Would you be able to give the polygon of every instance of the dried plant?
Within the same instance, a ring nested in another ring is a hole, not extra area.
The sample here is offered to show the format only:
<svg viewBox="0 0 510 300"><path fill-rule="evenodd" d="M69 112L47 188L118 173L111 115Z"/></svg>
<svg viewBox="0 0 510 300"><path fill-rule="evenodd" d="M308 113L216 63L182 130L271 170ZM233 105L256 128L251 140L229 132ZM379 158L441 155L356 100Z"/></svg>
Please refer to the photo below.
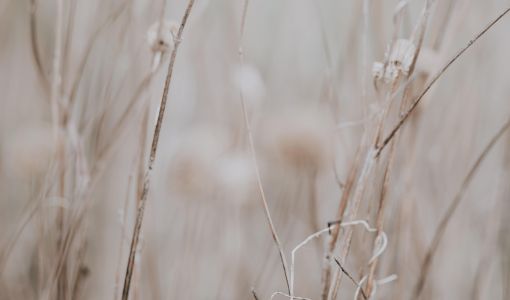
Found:
<svg viewBox="0 0 510 300"><path fill-rule="evenodd" d="M497 0L343 1L171 1L89 0L20 1L0 0L0 245L0 300L7 299L303 299L364 299L508 299L510 278L508 190L509 163L508 46L504 28L510 10Z"/></svg>

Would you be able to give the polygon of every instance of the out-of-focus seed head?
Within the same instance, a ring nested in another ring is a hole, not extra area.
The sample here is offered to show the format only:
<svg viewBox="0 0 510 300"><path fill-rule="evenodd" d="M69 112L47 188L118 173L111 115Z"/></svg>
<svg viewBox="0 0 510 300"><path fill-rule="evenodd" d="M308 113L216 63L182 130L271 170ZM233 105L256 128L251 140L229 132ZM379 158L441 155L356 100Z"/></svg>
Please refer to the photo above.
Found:
<svg viewBox="0 0 510 300"><path fill-rule="evenodd" d="M308 109L303 108L299 109L291 108L280 114L276 114L272 116L265 122L262 133L265 147L269 154L290 167L302 169L309 169L316 170L323 167L331 161L334 126L327 113L312 108Z"/></svg>
<svg viewBox="0 0 510 300"><path fill-rule="evenodd" d="M160 27L160 22L153 23L149 29L147 33L147 41L152 51L162 53L172 51L179 26L176 22L165 20Z"/></svg>
<svg viewBox="0 0 510 300"><path fill-rule="evenodd" d="M200 197L210 194L216 188L218 179L216 172L217 164L221 157L225 153L227 146L227 139L225 135L217 131L202 129L198 129L188 134L180 143L174 154L169 167L171 186L172 190L180 194L191 198Z"/></svg>
<svg viewBox="0 0 510 300"><path fill-rule="evenodd" d="M236 67L233 72L233 81L235 86L238 90L242 91L244 99L245 99L249 108L254 108L258 106L265 95L266 91L265 84L261 75L259 71L254 65L245 64L244 65Z"/></svg>
<svg viewBox="0 0 510 300"><path fill-rule="evenodd" d="M249 156L243 153L227 153L222 159L218 161L217 170L217 177L219 186L227 201L228 199L232 205L241 206L247 204L250 199L250 196L256 194L256 179L253 165Z"/></svg>

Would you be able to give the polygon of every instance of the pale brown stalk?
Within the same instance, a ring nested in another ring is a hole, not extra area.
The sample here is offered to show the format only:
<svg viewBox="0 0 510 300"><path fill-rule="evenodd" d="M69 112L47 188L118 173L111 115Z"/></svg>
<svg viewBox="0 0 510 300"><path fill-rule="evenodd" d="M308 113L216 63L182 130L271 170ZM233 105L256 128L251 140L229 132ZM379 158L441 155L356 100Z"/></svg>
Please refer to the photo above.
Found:
<svg viewBox="0 0 510 300"><path fill-rule="evenodd" d="M243 115L248 137L252 160L255 172L258 188L264 209L264 211L268 224L270 228L273 240L278 250L283 270L288 292L290 295L291 291L289 280L287 262L285 254L281 243L272 219L262 183L260 172L257 160L257 158L251 126L247 110L242 87L241 84L240 93L240 97ZM239 58L241 66L244 66L243 39L246 19L249 0L245 0L243 7L243 12L241 22L240 31L239 54Z"/></svg>
<svg viewBox="0 0 510 300"><path fill-rule="evenodd" d="M50 83L49 79L42 61L39 47L38 38L37 15L37 0L30 0L30 39L31 51L35 64L38 76L43 84L44 91L49 94Z"/></svg>
<svg viewBox="0 0 510 300"><path fill-rule="evenodd" d="M346 220L354 220L366 190L368 179L376 162L373 153L372 146L375 141L373 139L365 156L364 162L360 165L361 167L356 186L353 196L351 205ZM350 249L353 232L353 228L349 227L345 229L344 238L344 245L340 253L339 261L344 264ZM336 299L341 279L341 270L337 270L334 275L333 280L333 286L330 290L328 299Z"/></svg>
<svg viewBox="0 0 510 300"><path fill-rule="evenodd" d="M353 195L348 215L345 219L350 220L355 220L360 205L365 193L368 182L373 169L379 160L374 154L376 145L381 133L384 122L393 101L392 96L397 88L397 84L393 84L392 89L389 93L382 112L378 114L375 124L373 129L369 128L364 132L362 144L360 146L361 149L365 150L365 157L363 163L359 165L359 173L356 186ZM344 245L338 258L341 263L344 263L349 253L353 234L353 228L346 228L344 235ZM337 269L332 279L333 285L328 294L327 299L336 299L342 276L341 270Z"/></svg>
<svg viewBox="0 0 510 300"><path fill-rule="evenodd" d="M343 273L353 282L355 286L359 288L362 296L365 300L368 300L367 293L370 294L370 292L369 291L365 292L360 283L354 279L352 275L341 265L337 258L334 258L335 261Z"/></svg>
<svg viewBox="0 0 510 300"><path fill-rule="evenodd" d="M91 37L88 41L83 55L79 63L74 80L72 82L71 87L69 93L69 100L71 103L75 101L76 95L86 67L89 58L91 54L95 44L97 40L105 29L118 18L127 7L127 2L124 2L112 14L108 16L104 22L99 25L93 33Z"/></svg>
<svg viewBox="0 0 510 300"><path fill-rule="evenodd" d="M383 183L380 195L379 206L376 217L376 227L378 231L373 243L374 250L377 245L378 236L383 232L384 222L384 214L387 203L387 193L389 188L390 176L395 156L397 142L398 138L391 141L391 146L386 165L384 168ZM410 82L410 77L413 75L415 67L417 61L422 47L432 4L433 0L428 0L425 5L423 12L415 28L411 38L412 42L416 45L416 49L413 54L412 62L410 66L408 75L405 78L406 82ZM375 257L369 264L369 269L366 288L368 295L371 295L374 282L375 270L376 270L379 257ZM413 87L409 84L405 84L403 95L401 100L399 112L402 113L406 108L411 97ZM382 133L381 129L377 138L379 139ZM385 120L387 117L387 113L384 118Z"/></svg>
<svg viewBox="0 0 510 300"><path fill-rule="evenodd" d="M413 293L413 299L418 299L422 292L431 267L433 258L437 250L448 225L453 215L464 197L464 195L482 163L490 151L503 135L510 127L510 119L506 121L506 122L491 139L477 158L475 162L470 168L468 173L463 180L459 189L450 203L447 209L443 215L434 235L421 266L421 272Z"/></svg>
<svg viewBox="0 0 510 300"><path fill-rule="evenodd" d="M360 165L359 176L353 199L353 204L349 214L351 219L355 218L359 206L363 197L364 191L372 169L377 162L377 156L373 157L374 153L371 149L377 145L383 130L384 123L392 106L394 97L397 93L398 86L397 84L400 80L400 76L391 86L390 92L388 92L383 110L379 115L376 122L375 132L372 133L371 142L368 146L368 150L363 165ZM336 299L337 294L341 278L341 271L337 270L333 279L334 284L332 289L329 288L330 275L327 269L323 273L323 299ZM344 261L348 255L353 232L352 228L347 228L345 234L345 244L340 256L340 261ZM422 30L419 38L423 39L423 35L424 27L430 6L430 1L427 1L421 21L417 27ZM410 86L408 81L404 86L404 98ZM343 214L347 205L347 198L345 203L340 205ZM367 130L364 135L364 139L368 141L370 134ZM330 247L330 252L334 251L334 244ZM397 17L396 26L398 28L400 23ZM415 55L412 68L417 60ZM392 39L396 41L396 34ZM390 46L393 47L393 41Z"/></svg>
<svg viewBox="0 0 510 300"><path fill-rule="evenodd" d="M51 113L52 117L54 138L55 142L57 142L58 136L58 132L60 125L60 114L59 109L60 103L60 96L62 80L61 76L62 54L62 42L63 20L63 0L57 0L56 24L55 25L55 38L53 58L52 74L51 91Z"/></svg>
<svg viewBox="0 0 510 300"><path fill-rule="evenodd" d="M53 53L52 78L51 85L51 112L53 131L53 141L57 148L57 157L59 172L58 176L60 180L59 187L59 196L64 198L65 190L65 175L66 153L66 146L62 140L60 132L63 125L61 104L62 78L62 64L64 13L64 4L63 0L57 0L56 5L55 37ZM57 248L62 249L64 234L64 209L60 207L57 216L57 229L58 233ZM54 276L58 280L57 299L65 298L66 290L66 272L63 276ZM48 288L48 296L51 292L51 288Z"/></svg>
<svg viewBox="0 0 510 300"><path fill-rule="evenodd" d="M128 300L129 296L131 281L134 269L135 256L137 251L144 213L146 203L150 186L150 178L156 157L159 139L167 102L168 94L173 72L177 51L181 42L184 29L189 17L195 1L191 0L188 3L177 34L174 47L171 54L168 70L164 86L163 95L158 110L158 114L152 140L147 168L144 177L144 181L136 216L135 224L132 237L129 256L127 265L122 297L123 300Z"/></svg>
<svg viewBox="0 0 510 300"><path fill-rule="evenodd" d="M41 299L47 299L51 298L53 288L57 283L57 299L66 299L70 291L68 287L68 267L70 252L71 248L77 237L80 233L79 229L82 225L85 215L84 213L86 205L90 202L84 201L89 197L90 177L88 163L85 157L84 146L82 141L77 132L73 130L72 124L69 124L66 128L65 136L71 146L72 151L68 151L69 161L62 157L60 163L57 167L60 168L60 194L62 198L67 197L77 203L68 208L60 207L57 217L58 233L58 237L56 261L49 277L49 282L44 291ZM63 172L67 169L63 168L64 163L72 163L75 181L67 184L73 188L73 192L69 195L64 195L65 190L63 186L66 182ZM69 209L68 213L64 210Z"/></svg>
<svg viewBox="0 0 510 300"><path fill-rule="evenodd" d="M322 286L321 299L326 300L329 294L331 278L331 260L340 232L340 226L334 226L329 237L328 244L323 261L322 272ZM336 220L340 220L343 218L351 192L354 185L361 158L361 144L360 144L351 167L346 181L343 187L342 194L336 216Z"/></svg>
<svg viewBox="0 0 510 300"><path fill-rule="evenodd" d="M68 77L71 55L74 29L75 27L77 0L68 0L69 5L67 14L66 27L66 32L65 37L63 43L63 70L62 72L63 76L63 80L66 81ZM64 86L65 84L68 82L64 82Z"/></svg>
<svg viewBox="0 0 510 300"><path fill-rule="evenodd" d="M54 187L55 183L55 178L52 176L48 176L48 179L41 188L40 194L32 201L28 203L25 209L23 209L23 214L21 217L17 227L2 246L0 252L0 277L2 276L5 270L5 267L14 248L14 247L20 238L30 222L34 217L41 206L41 202L48 197L50 190ZM48 172L48 174L53 174L51 168Z"/></svg>
<svg viewBox="0 0 510 300"><path fill-rule="evenodd" d="M423 98L431 88L437 81L454 62L461 56L475 43L497 23L510 11L510 8L507 8L496 18L487 25L467 43L467 45L460 49L440 70L432 79L430 82L424 89L415 99L411 105L402 116L397 124L393 128L387 136L382 143L376 150L376 156L379 156L384 149L387 145L393 138L416 108Z"/></svg>
<svg viewBox="0 0 510 300"><path fill-rule="evenodd" d="M152 82L153 79L159 69L159 65L155 70L151 70L142 80L136 89L133 95L128 102L126 109L122 113L118 120L113 124L110 136L113 137L113 140L105 144L102 148L98 149L97 156L97 160L101 160L110 154L118 143L120 139L125 133L126 123L128 119L132 114L139 106L137 106L137 101L139 101L141 95L145 92Z"/></svg>
<svg viewBox="0 0 510 300"><path fill-rule="evenodd" d="M389 187L391 170L395 154L396 143L392 143L390 152L387 164L385 168L383 179L383 184L382 189L380 195L379 205L376 217L376 223L377 233L373 243L374 250L377 246L377 241L384 229L384 215L385 209L387 205L387 194ZM372 262L369 263L369 270L367 279L366 292L369 295L371 295L373 287L374 281L375 271L377 267L378 257L375 257Z"/></svg>
<svg viewBox="0 0 510 300"><path fill-rule="evenodd" d="M114 300L118 299L118 297L120 286L120 279L122 259L125 239L126 234L125 232L127 221L127 216L128 212L130 195L132 183L134 175L132 171L128 179L127 187L127 191L122 211L121 227L120 238L117 261L116 273L115 277L114 296Z"/></svg>

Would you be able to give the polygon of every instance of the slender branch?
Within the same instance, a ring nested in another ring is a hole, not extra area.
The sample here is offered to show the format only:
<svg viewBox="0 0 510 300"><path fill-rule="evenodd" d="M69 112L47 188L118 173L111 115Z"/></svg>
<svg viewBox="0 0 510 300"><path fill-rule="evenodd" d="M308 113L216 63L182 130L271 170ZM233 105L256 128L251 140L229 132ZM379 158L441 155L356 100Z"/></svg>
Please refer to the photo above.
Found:
<svg viewBox="0 0 510 300"><path fill-rule="evenodd" d="M129 256L127 265L122 297L123 300L128 300L132 276L133 276L135 256L137 251L145 207L150 186L150 178L157 152L158 144L166 107L169 89L172 77L177 51L181 42L184 29L195 1L193 0L189 0L188 4L182 19L181 24L176 37L169 64L168 71L164 86L162 98L159 106L159 110L153 135L147 168L144 176L144 180L135 222L131 243Z"/></svg>
<svg viewBox="0 0 510 300"><path fill-rule="evenodd" d="M331 258L337 242L339 238L340 231L340 227L333 227L329 237L328 244L323 260L321 279L322 286L321 291L321 300L327 300L330 289L331 281ZM338 208L336 218L340 220L343 218L351 192L355 182L358 171L362 153L361 153L363 141L358 147L354 160L345 183L343 187L342 194ZM330 227L329 222L327 227Z"/></svg>
<svg viewBox="0 0 510 300"><path fill-rule="evenodd" d="M334 258L335 261L340 268L343 273L354 283L357 288L359 288L364 299L367 300L368 298L360 283L355 280L352 276L341 264L337 258Z"/></svg>
<svg viewBox="0 0 510 300"><path fill-rule="evenodd" d="M158 67L150 71L142 80L137 87L131 98L129 100L125 110L122 113L118 119L112 126L111 134L109 135L114 139L111 140L98 150L97 159L100 160L109 155L113 150L118 143L120 139L125 132L125 125L128 119L137 108L140 108L136 104L142 94L145 92L160 69L159 64ZM150 61L154 62L154 58Z"/></svg>
<svg viewBox="0 0 510 300"><path fill-rule="evenodd" d="M71 83L71 87L69 93L69 101L74 102L81 81L89 58L96 42L100 38L101 34L108 26L116 21L118 17L120 17L123 11L128 7L127 2L124 2L114 12L107 17L107 19L96 28L91 37L87 42L87 44L85 47L84 53L79 62L78 65L75 77Z"/></svg>
<svg viewBox="0 0 510 300"><path fill-rule="evenodd" d="M49 176L48 179L41 188L41 189L38 195L34 200L29 202L23 210L23 215L19 219L18 226L12 233L6 241L0 248L0 277L3 276L7 262L15 246L25 230L36 214L38 210L39 210L44 199L48 197L48 193L54 188L55 184L55 176ZM48 174L52 174L54 166L49 166L50 170L48 170Z"/></svg>
<svg viewBox="0 0 510 300"><path fill-rule="evenodd" d="M37 0L30 0L30 38L31 50L35 63L37 72L40 79L43 85L45 92L49 93L49 89L50 83L42 61L38 41L37 18Z"/></svg>
<svg viewBox="0 0 510 300"><path fill-rule="evenodd" d="M431 243L425 255L425 257L422 263L420 276L415 287L413 299L418 299L422 292L430 269L435 252L436 252L451 218L462 200L465 193L473 178L486 156L497 142L510 127L510 118L493 137L480 154L475 162L470 169L463 181L460 188L451 202L443 216L435 232Z"/></svg>
<svg viewBox="0 0 510 300"><path fill-rule="evenodd" d="M271 295L270 300L272 300L278 295L288 298L296 300L310 300L312 299L301 297L292 297L291 295L283 293L284 292L276 292Z"/></svg>
<svg viewBox="0 0 510 300"><path fill-rule="evenodd" d="M381 144L376 150L375 156L378 157L382 151L393 138L416 108L417 106L430 89L445 72L450 66L481 37L489 30L509 12L510 8L506 8L497 18L492 21L487 25L467 43L468 44L458 51L441 69L432 79L430 82L413 102L410 107L403 115L395 127L391 131Z"/></svg>
<svg viewBox="0 0 510 300"><path fill-rule="evenodd" d="M376 216L376 222L377 234L373 243L374 251L377 247L377 240L380 235L383 231L384 221L384 214L387 204L387 192L389 188L390 176L392 169L393 162L395 157L396 147L395 141L391 146L388 161L385 167L383 178L383 183L380 195L379 202L379 207ZM371 294L374 282L374 278L377 265L378 261L378 257L374 257L374 259L369 262L369 272L368 272L366 289L368 294Z"/></svg>
<svg viewBox="0 0 510 300"><path fill-rule="evenodd" d="M63 44L63 78L65 81L68 77L68 71L69 73L71 55L73 38L74 36L74 32L76 21L77 0L69 0L69 6L67 16L66 27L66 31L65 38Z"/></svg>
<svg viewBox="0 0 510 300"><path fill-rule="evenodd" d="M53 132L55 141L57 141L58 135L58 129L60 125L60 116L59 107L62 78L61 76L62 50L63 10L63 0L57 0L57 6L55 30L55 41L54 46L52 75L51 88L51 111L53 126Z"/></svg>
<svg viewBox="0 0 510 300"><path fill-rule="evenodd" d="M261 179L260 171L258 166L256 153L254 145L254 141L249 118L244 97L242 84L240 90L240 97L244 119L249 141L252 160L254 167L259 191L263 205L266 218L272 234L273 241L278 249L287 287L288 293L291 294L291 290L287 268L287 261L279 238L270 213ZM241 22L239 49L239 55L240 65L244 66L244 55L242 43L244 33L247 11L249 0L245 0L243 8L243 12Z"/></svg>
<svg viewBox="0 0 510 300"><path fill-rule="evenodd" d="M57 146L56 155L56 160L58 164L59 173L57 175L59 178L58 193L60 197L65 197L65 190L66 184L65 175L65 171L67 151L67 147L62 142L64 137L60 133L61 129L64 129L64 124L63 117L65 109L61 107L62 103L62 62L64 19L64 0L56 0L56 7L55 36L54 44L52 74L50 98L53 135L54 142ZM65 279L67 275L66 261L64 256L58 256L56 272L59 275L52 277L58 282L56 294L56 298L66 297L67 289L67 283ZM64 222L65 212L63 208L59 208L56 216L57 232L57 248L65 250L64 237L67 237L64 227ZM51 295L51 288L49 288L47 296Z"/></svg>
<svg viewBox="0 0 510 300"><path fill-rule="evenodd" d="M118 250L117 265L116 270L114 290L114 300L118 299L118 294L120 291L120 283L121 275L120 277L121 271L122 259L124 247L124 243L126 242L126 235L125 230L126 232L127 219L129 204L130 193L133 179L134 175L134 171L132 171L128 178L127 187L127 191L122 211L121 219L120 242L119 241L120 246Z"/></svg>

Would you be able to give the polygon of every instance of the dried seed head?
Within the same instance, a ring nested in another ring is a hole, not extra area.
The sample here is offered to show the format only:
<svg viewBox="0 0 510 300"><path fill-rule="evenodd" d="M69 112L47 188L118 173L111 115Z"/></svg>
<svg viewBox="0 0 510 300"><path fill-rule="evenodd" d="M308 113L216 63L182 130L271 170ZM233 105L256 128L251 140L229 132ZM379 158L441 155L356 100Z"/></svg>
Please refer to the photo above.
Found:
<svg viewBox="0 0 510 300"><path fill-rule="evenodd" d="M290 167L310 169L315 169L323 167L331 161L332 149L332 144L334 128L333 122L329 120L326 113L322 113L313 109L292 109L281 115L275 115L265 122L264 131L264 143L269 154L275 157L280 161Z"/></svg>
<svg viewBox="0 0 510 300"><path fill-rule="evenodd" d="M233 82L237 90L241 90L249 108L257 107L266 94L266 90L264 82L262 77L259 71L254 65L245 64L244 65L236 67L233 72Z"/></svg>
<svg viewBox="0 0 510 300"><path fill-rule="evenodd" d="M383 79L385 83L394 83L401 75L408 76L416 49L415 45L410 40L404 39L399 39L392 46L388 46L385 56L386 68L384 68L385 64L380 62L375 62L372 68L374 79L379 80Z"/></svg>
<svg viewBox="0 0 510 300"><path fill-rule="evenodd" d="M217 168L217 176L219 187L225 196L225 199L229 201L232 205L240 206L248 204L251 195L255 194L256 179L253 166L250 157L243 153L229 153L222 158L218 163Z"/></svg>
<svg viewBox="0 0 510 300"><path fill-rule="evenodd" d="M176 22L165 20L161 27L159 22L154 23L149 29L147 33L147 41L152 51L161 53L165 53L171 51L174 46L175 37L176 37L179 26Z"/></svg>
<svg viewBox="0 0 510 300"><path fill-rule="evenodd" d="M169 166L171 188L179 194L192 198L198 198L206 195L210 195L212 190L217 186L217 178L216 171L217 163L226 150L227 144L227 138L220 132L202 129L189 133L184 140L180 142L178 148L175 152Z"/></svg>
<svg viewBox="0 0 510 300"><path fill-rule="evenodd" d="M386 54L386 58L389 64L395 67L397 70L405 75L408 75L409 70L411 66L416 49L414 44L410 40L404 39L400 39L396 41L391 50L391 53L388 48L388 53Z"/></svg>

